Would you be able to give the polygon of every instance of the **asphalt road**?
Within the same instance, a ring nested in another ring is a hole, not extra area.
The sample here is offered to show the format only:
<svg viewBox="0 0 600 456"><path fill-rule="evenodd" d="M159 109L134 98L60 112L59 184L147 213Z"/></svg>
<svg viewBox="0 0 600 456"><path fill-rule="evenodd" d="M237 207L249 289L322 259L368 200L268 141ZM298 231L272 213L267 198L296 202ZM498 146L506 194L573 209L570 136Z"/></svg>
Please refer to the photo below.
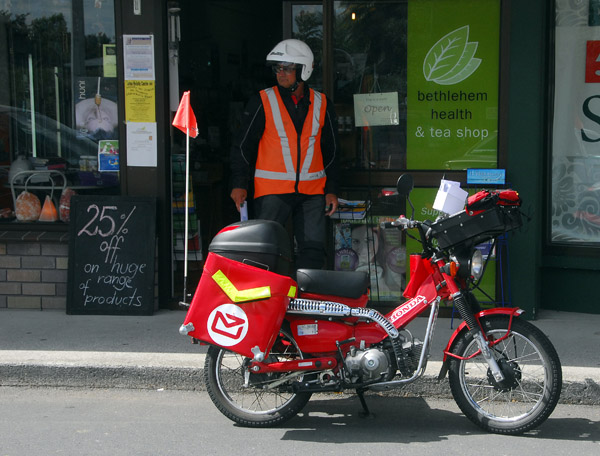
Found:
<svg viewBox="0 0 600 456"><path fill-rule="evenodd" d="M205 392L150 390L0 387L0 456L59 455L218 455L258 454L262 456L303 455L378 455L387 454L479 456L483 453L489 455L542 455L575 454L579 456L597 456L600 452L600 407L578 405L559 405L551 417L539 429L520 437L502 436L484 433L464 418L453 401L416 398L367 397L375 417L359 418L360 405L355 395L314 396L301 414L280 427L268 429L250 429L236 426L217 411Z"/></svg>

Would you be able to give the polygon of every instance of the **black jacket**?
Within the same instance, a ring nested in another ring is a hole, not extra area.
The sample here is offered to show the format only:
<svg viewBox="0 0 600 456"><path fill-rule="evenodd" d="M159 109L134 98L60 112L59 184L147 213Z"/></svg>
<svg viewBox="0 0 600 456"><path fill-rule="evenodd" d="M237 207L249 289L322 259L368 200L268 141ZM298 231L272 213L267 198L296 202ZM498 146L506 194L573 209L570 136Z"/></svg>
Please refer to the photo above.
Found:
<svg viewBox="0 0 600 456"><path fill-rule="evenodd" d="M258 151L258 146L265 129L265 112L260 95L256 94L249 100L242 118L242 125L238 137L234 140L231 151L231 187L248 189L250 179L252 179ZM321 148L326 177L325 193L338 194L339 184L339 156L337 130L337 120L333 103L327 98L326 118L321 134ZM292 99L291 94L288 90L280 89L281 97L294 124L297 132L301 134L303 125L310 105L309 86L304 82L304 96L296 105Z"/></svg>

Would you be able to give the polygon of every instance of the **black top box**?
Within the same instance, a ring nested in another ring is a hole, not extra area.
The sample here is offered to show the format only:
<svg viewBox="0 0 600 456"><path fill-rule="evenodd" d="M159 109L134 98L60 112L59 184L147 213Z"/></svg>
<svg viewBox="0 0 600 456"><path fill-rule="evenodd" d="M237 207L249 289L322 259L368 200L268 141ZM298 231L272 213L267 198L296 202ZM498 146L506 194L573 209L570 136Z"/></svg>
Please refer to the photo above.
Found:
<svg viewBox="0 0 600 456"><path fill-rule="evenodd" d="M292 270L292 257L290 237L285 229L277 222L265 220L249 220L231 224L214 237L208 248L209 252L215 253L224 257L279 274L289 276Z"/></svg>
<svg viewBox="0 0 600 456"><path fill-rule="evenodd" d="M438 240L438 246L442 249L449 249L460 244L465 244L476 245L489 240L511 230L518 228L522 225L521 213L518 207L510 206L495 206L490 209L475 215L469 215L463 211L451 217L438 221L431 226L431 236Z"/></svg>

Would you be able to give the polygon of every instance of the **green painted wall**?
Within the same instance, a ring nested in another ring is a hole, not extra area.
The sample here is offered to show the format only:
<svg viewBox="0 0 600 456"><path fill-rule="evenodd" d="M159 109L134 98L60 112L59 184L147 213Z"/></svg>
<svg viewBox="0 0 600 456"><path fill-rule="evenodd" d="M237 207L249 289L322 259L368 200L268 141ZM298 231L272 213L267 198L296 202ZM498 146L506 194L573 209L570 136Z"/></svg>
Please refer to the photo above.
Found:
<svg viewBox="0 0 600 456"><path fill-rule="evenodd" d="M544 154L547 133L545 108L546 104L546 56L549 44L547 39L546 22L548 4L547 0L510 1L510 25L509 64L508 149L507 179L514 188L518 190L524 202L523 210L530 213L531 219L518 234L512 236L510 242L510 269L512 288L513 304L526 310L527 318L535 319L540 306L541 272L541 241L544 199L543 194Z"/></svg>
<svg viewBox="0 0 600 456"><path fill-rule="evenodd" d="M597 291L600 280L600 273L596 270L571 269L544 267L542 271L542 308L552 310L591 313L597 314L600 313L600 302Z"/></svg>
<svg viewBox="0 0 600 456"><path fill-rule="evenodd" d="M549 129L547 111L552 108L548 101L548 95L552 82L548 60L554 52L547 17L553 13L553 3L546 0L510 1L509 26L510 30L508 131L508 150L507 179L520 194L524 202L523 210L530 215L532 220L510 239L510 270L512 285L513 304L526 310L528 318L535 319L540 309L600 314L600 301L597 296L597 285L600 281L600 255L589 251L556 251L544 246L544 233L548 225L544 209L548 197L546 189L547 161L551 146L547 140Z"/></svg>

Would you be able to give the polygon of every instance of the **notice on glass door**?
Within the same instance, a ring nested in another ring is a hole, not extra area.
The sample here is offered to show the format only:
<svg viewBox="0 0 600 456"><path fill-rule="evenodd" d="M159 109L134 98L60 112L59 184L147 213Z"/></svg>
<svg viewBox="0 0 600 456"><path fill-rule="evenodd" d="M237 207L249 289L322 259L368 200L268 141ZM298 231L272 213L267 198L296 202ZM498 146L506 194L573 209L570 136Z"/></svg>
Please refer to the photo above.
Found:
<svg viewBox="0 0 600 456"><path fill-rule="evenodd" d="M155 81L137 80L130 81L125 81L125 117L127 122L156 122L155 107L156 102L155 97Z"/></svg>
<svg viewBox="0 0 600 456"><path fill-rule="evenodd" d="M398 92L390 92L386 93L376 93L354 94L354 106L355 126L360 127L367 126L390 125L399 125L399 117L398 96Z"/></svg>
<svg viewBox="0 0 600 456"><path fill-rule="evenodd" d="M154 61L153 35L124 35L124 58L125 80L155 80Z"/></svg>
<svg viewBox="0 0 600 456"><path fill-rule="evenodd" d="M157 123L135 122L127 122L127 166L152 167L157 167L157 143L156 139L157 131Z"/></svg>
<svg viewBox="0 0 600 456"><path fill-rule="evenodd" d="M155 71L153 35L124 35L124 60L125 86L126 136L127 166L135 167L157 167L157 128L155 112Z"/></svg>

